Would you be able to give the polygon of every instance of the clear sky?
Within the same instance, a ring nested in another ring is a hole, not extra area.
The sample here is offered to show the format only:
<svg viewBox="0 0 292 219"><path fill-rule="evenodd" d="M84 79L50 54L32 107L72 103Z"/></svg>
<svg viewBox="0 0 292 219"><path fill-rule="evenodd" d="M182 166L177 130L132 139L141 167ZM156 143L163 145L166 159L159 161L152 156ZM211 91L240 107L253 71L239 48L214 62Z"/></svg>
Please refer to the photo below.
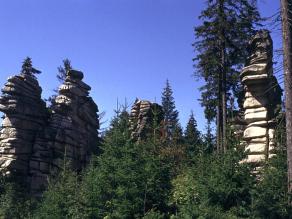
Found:
<svg viewBox="0 0 292 219"><path fill-rule="evenodd" d="M23 59L27 56L31 57L36 68L42 70L42 74L38 76L39 82L43 89L43 98L48 98L59 84L56 78L57 68L64 58L69 58L74 68L83 71L85 75L85 80L92 88L91 95L99 107L100 111L106 111L104 121L109 121L116 106L117 98L123 103L126 97L129 104L133 103L136 97L149 100L160 102L162 90L168 78L173 89L177 108L180 114L180 120L183 127L186 125L190 112L194 111L200 130L204 130L205 124L203 111L197 99L201 96L198 89L203 83L192 78L194 70L192 60L194 53L191 44L195 41L193 27L200 24L198 17L204 6L205 0L46 0L1 0L0 5L0 83L2 87L8 76L19 72ZM275 13L279 8L279 0L259 0L259 7L263 16L269 16ZM279 32L274 32L276 47L280 44Z"/></svg>

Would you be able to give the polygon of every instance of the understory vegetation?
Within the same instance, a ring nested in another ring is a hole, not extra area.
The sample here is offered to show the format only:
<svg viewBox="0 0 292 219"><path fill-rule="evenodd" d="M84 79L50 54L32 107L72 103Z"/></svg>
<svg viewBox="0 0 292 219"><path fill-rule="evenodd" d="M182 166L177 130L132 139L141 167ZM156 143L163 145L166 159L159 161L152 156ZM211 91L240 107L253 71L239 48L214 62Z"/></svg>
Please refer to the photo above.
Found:
<svg viewBox="0 0 292 219"><path fill-rule="evenodd" d="M169 218L173 219L181 218L288 218L292 211L287 204L287 177L286 154L284 145L279 147L278 155L272 159L256 172L249 164L240 162L245 156L244 151L240 149L238 140L231 139L228 151L224 154L218 154L208 148L206 136L202 136L196 128L196 123L192 115L187 130L192 130L181 135L179 141L171 141L171 144L165 144L163 140L150 134L147 140L136 143L131 141L128 120L128 114L124 109L111 121L111 128L106 132L102 146L102 155L94 156L89 166L82 173L78 174L70 170L69 165L65 165L63 170L58 177L50 179L48 188L41 199L33 200L20 184L13 183L13 179L1 178L1 202L0 212L1 218L109 218L144 218L159 219Z"/></svg>

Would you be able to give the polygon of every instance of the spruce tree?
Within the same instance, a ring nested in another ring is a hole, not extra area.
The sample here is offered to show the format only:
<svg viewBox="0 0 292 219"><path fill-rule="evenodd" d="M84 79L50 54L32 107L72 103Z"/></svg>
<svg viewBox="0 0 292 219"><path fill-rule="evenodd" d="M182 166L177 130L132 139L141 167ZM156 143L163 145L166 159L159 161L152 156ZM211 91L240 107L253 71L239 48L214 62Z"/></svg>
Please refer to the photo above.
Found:
<svg viewBox="0 0 292 219"><path fill-rule="evenodd" d="M71 62L70 60L66 58L66 59L63 60L63 66L59 66L58 69L57 78L61 84L62 83L63 83L67 75L67 72L72 69Z"/></svg>
<svg viewBox="0 0 292 219"><path fill-rule="evenodd" d="M42 72L38 70L33 67L31 58L29 57L27 57L23 62L21 72L22 74L27 75L34 76L34 74L39 74Z"/></svg>
<svg viewBox="0 0 292 219"><path fill-rule="evenodd" d="M162 106L164 113L164 127L165 137L167 141L171 141L173 138L174 133L178 125L179 125L178 112L176 109L174 100L173 93L172 89L168 80L166 82L166 86L163 90L162 95Z"/></svg>
<svg viewBox="0 0 292 219"><path fill-rule="evenodd" d="M65 80L67 76L67 72L72 69L71 61L67 58L63 60L63 66L59 66L57 69L58 71L56 76L60 83L63 83ZM49 105L52 106L54 105L56 97L58 93L58 88L54 89L55 94L48 98Z"/></svg>
<svg viewBox="0 0 292 219"><path fill-rule="evenodd" d="M213 152L214 148L214 137L212 133L211 123L209 122L208 121L206 128L206 134L204 136L204 141L203 139L205 147L204 148L205 152L210 154L211 153Z"/></svg>
<svg viewBox="0 0 292 219"><path fill-rule="evenodd" d="M219 151L226 151L226 139L227 103L231 94L236 96L239 91L238 81L239 71L243 65L247 56L247 42L254 33L256 27L261 19L256 7L256 0L206 0L207 8L201 12L199 18L203 21L202 25L195 28L195 34L198 40L193 45L197 53L196 57L194 58L196 70L195 75L204 79L206 84L201 88L202 94L201 102L205 109L206 116L209 121L214 120L216 114L217 132L217 147Z"/></svg>
<svg viewBox="0 0 292 219"><path fill-rule="evenodd" d="M186 128L184 135L186 145L187 149L187 154L192 157L196 153L198 153L199 149L201 146L202 142L201 135L198 129L197 128L197 122L195 119L193 112L192 111L188 122Z"/></svg>

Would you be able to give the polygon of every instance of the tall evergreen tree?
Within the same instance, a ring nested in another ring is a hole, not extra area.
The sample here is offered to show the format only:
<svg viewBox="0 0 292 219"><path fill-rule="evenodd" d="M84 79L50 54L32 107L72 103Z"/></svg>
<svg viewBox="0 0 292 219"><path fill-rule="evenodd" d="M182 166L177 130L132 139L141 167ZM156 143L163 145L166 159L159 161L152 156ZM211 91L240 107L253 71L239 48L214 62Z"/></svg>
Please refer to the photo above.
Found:
<svg viewBox="0 0 292 219"><path fill-rule="evenodd" d="M199 18L203 21L202 25L195 28L195 34L198 40L194 44L197 54L194 59L195 63L196 71L195 75L205 79L206 85L201 88L202 94L201 104L205 107L206 116L209 121L214 120L216 114L217 132L217 145L218 151L226 151L226 138L227 102L231 94L237 95L239 86L238 83L239 70L243 65L247 56L247 42L254 33L256 27L261 19L256 7L256 0L206 0L207 7L201 14Z"/></svg>
<svg viewBox="0 0 292 219"><path fill-rule="evenodd" d="M193 112L192 111L188 122L186 128L184 135L185 139L185 142L187 146L187 153L192 157L197 153L202 143L201 135L198 129L197 128L197 122L195 119Z"/></svg>
<svg viewBox="0 0 292 219"><path fill-rule="evenodd" d="M178 111L176 110L174 98L172 89L168 80L166 82L166 86L163 90L162 95L162 106L164 113L164 127L165 137L167 141L172 140L173 138L174 133L179 123L178 115Z"/></svg>
<svg viewBox="0 0 292 219"><path fill-rule="evenodd" d="M206 134L204 136L205 152L208 153L209 153L213 152L214 148L214 137L212 133L211 123L209 122L208 121L206 128Z"/></svg>

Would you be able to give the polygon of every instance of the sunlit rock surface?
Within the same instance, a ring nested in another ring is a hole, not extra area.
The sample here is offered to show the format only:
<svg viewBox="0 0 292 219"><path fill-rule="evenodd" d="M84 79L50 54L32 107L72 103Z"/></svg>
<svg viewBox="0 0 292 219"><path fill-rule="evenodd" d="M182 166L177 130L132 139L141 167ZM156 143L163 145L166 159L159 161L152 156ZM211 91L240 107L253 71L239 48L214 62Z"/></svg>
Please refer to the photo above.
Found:
<svg viewBox="0 0 292 219"><path fill-rule="evenodd" d="M136 141L145 140L147 137L146 133L150 133L159 136L163 135L162 134L162 128L158 128L160 127L163 120L163 116L164 116L162 108L159 104L150 102L150 101L137 99L132 107L130 115L130 124L131 138Z"/></svg>
<svg viewBox="0 0 292 219"><path fill-rule="evenodd" d="M97 106L89 95L90 87L82 81L83 77L83 72L72 70L67 73L65 81L59 88L59 93L56 97L53 105L48 109L41 97L41 89L35 77L22 74L9 78L2 91L2 95L0 98L0 109L5 115L3 120L0 138L0 169L2 173L9 174L14 172L24 181L28 183L32 194L39 195L46 186L49 176L56 174L66 165L77 171L83 169L88 163L92 154L98 150L98 131L99 127L98 108Z"/></svg>
<svg viewBox="0 0 292 219"><path fill-rule="evenodd" d="M244 113L244 119L246 123L245 129L243 133L243 138L246 144L246 151L248 151L248 157L245 162L255 163L259 163L275 155L275 131L276 123L275 119L280 109L282 91L276 79L273 75L273 65L272 61L273 57L273 43L268 31L264 30L258 31L249 44L249 51L250 55L247 62L240 75L242 84L244 85L245 96L243 105Z"/></svg>

